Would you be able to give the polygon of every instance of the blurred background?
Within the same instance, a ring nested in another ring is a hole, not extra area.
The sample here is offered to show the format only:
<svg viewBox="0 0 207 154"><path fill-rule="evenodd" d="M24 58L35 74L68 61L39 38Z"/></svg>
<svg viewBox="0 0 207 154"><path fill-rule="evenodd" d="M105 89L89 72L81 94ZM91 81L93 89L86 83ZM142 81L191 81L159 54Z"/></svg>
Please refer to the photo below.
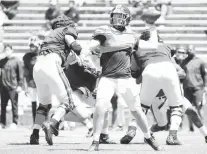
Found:
<svg viewBox="0 0 207 154"><path fill-rule="evenodd" d="M120 4L127 5L130 9L133 19L129 26L140 35L145 28L144 23L139 18L143 11L149 8L156 9L161 12L161 17L156 23L161 37L165 43L170 45L173 47L178 59L183 55L182 50L186 51L189 45L193 46L197 56L206 62L207 58L207 0L125 0L21 0L17 1L7 0L0 0L0 52L0 56L4 57L5 44L12 46L13 54L16 57L24 64L23 60L23 56L32 50L32 46L39 47L38 43L40 43L51 30L51 24L54 18L63 13L73 19L76 23L79 35L78 39L83 47L90 39L95 29L102 25L109 24L109 15L110 11L115 5ZM24 94L20 92L18 102L19 125L32 125L31 103L31 99ZM11 119L12 106L10 102L7 108L8 117L6 118ZM31 43L34 38L36 39L36 43ZM13 122L9 119L7 124Z"/></svg>

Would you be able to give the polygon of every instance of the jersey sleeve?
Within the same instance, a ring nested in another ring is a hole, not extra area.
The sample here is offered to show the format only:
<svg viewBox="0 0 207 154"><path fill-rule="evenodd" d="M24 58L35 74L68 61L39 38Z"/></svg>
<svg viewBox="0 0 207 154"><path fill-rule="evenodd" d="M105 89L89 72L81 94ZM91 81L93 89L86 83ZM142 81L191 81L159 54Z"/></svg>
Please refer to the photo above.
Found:
<svg viewBox="0 0 207 154"><path fill-rule="evenodd" d="M71 27L67 26L69 27L65 27L63 30L64 35L70 35L74 37L74 39L77 39L78 35L77 30L75 28Z"/></svg>
<svg viewBox="0 0 207 154"><path fill-rule="evenodd" d="M96 29L92 37L94 40L97 40L101 43L99 44L103 44L106 40L106 32L107 30L105 26L101 26L103 27L98 27L100 28Z"/></svg>

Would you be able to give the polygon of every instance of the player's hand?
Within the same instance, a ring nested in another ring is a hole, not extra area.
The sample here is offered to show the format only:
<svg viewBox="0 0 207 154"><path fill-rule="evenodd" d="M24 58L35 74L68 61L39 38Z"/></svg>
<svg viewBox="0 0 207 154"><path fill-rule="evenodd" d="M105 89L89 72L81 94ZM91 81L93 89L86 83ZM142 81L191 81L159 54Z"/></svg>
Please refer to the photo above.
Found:
<svg viewBox="0 0 207 154"><path fill-rule="evenodd" d="M141 34L140 39L143 40L148 41L151 35L150 36L150 31L146 30L148 31L145 31Z"/></svg>
<svg viewBox="0 0 207 154"><path fill-rule="evenodd" d="M22 89L19 85L16 89L17 94L18 93L22 92Z"/></svg>

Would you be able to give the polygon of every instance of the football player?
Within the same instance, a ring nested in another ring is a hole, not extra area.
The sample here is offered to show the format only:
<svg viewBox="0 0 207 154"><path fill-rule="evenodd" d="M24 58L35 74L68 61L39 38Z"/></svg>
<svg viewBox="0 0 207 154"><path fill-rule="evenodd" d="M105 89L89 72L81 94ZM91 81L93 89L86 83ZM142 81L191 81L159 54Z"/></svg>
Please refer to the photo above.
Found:
<svg viewBox="0 0 207 154"><path fill-rule="evenodd" d="M32 104L32 108L33 124L35 121L36 111L37 105L37 101L36 86L33 77L33 68L36 62L37 57L39 50L40 52L40 47L41 43L37 36L34 36L30 38L29 41L30 52L26 53L23 57L24 67L24 74L26 81L26 94L28 94L31 100Z"/></svg>
<svg viewBox="0 0 207 154"><path fill-rule="evenodd" d="M168 103L167 98L163 90L161 89L155 97L152 104L151 109L152 112L154 116L156 123L157 124L152 125L151 130L152 132L156 132L160 131L167 130L168 119L167 118L166 111L167 113ZM183 98L184 100L182 101L183 109L183 113L184 113L190 117L196 127L200 130L201 134L205 137L205 141L207 144L207 130L202 121L199 115L195 109L189 101L184 97ZM137 125L135 121L133 120L129 123L128 130L125 136L121 138L121 143L124 144L129 144L135 136L136 134ZM174 62L179 78L182 79L185 77L185 73L183 69L180 66L175 63ZM172 138L173 139L171 142L167 141L166 143L169 145L181 145L181 141L180 143L179 140L175 140Z"/></svg>
<svg viewBox="0 0 207 154"><path fill-rule="evenodd" d="M82 65L81 65L76 61L76 57L75 53L71 52L65 65L66 69L65 68L66 75L68 79L71 84L71 87L73 91L72 93L74 100L75 105L82 107L82 112L83 112L89 116L91 114L87 114L90 113L85 107L84 103L93 108L95 105L95 92L97 84L99 80L98 78L100 73L100 65L98 59L95 65L91 60L90 62L89 56L86 61L86 59L82 59ZM72 111L65 116L65 120L79 122L81 122L88 127L89 130L87 136L88 137L92 136L93 133L91 125L88 119L80 121L80 118L74 114ZM104 124L102 130L102 134L108 134L109 120L109 113L108 110L104 117ZM115 142L108 137L110 136L102 135L101 134L99 141L100 143L105 144L114 144ZM96 65L96 68L93 66Z"/></svg>
<svg viewBox="0 0 207 154"><path fill-rule="evenodd" d="M80 117L84 117L83 113L81 113L81 109L77 106L74 105L74 101L71 93L72 91L68 80L64 72L62 67L64 64L68 55L72 50L79 56L82 49L76 40L78 35L75 26L74 22L68 17L64 15L61 15L54 19L52 26L52 30L48 36L44 39L41 50L38 57L33 69L33 75L36 85L38 98L40 103L37 112L35 120L35 124L33 130L33 132L30 138L30 144L39 144L39 130L43 124L43 130L45 133L45 139L49 145L53 145L53 139L52 141L53 134L58 136L57 126L59 122L67 113L71 111L76 112ZM55 112L53 117L47 122L43 123L50 109L52 94L54 94L59 99L60 104Z"/></svg>
<svg viewBox="0 0 207 154"><path fill-rule="evenodd" d="M93 140L92 144L89 149L89 151L99 151L99 142L100 134L107 137L109 134L101 134L103 123L104 115L109 107L110 103L109 103L114 93L124 98L132 113L143 132L145 137L145 141L155 150L161 150L161 148L150 134L146 117L141 107L138 97L137 86L135 80L131 77L130 64L130 56L134 47L135 47L137 42L137 38L134 32L130 30L128 26L131 20L130 12L128 8L122 5L116 5L112 10L110 14L110 25L102 26L97 29L94 34L93 37L88 46L87 45L88 49L83 50L88 54L96 54L100 55L100 62L102 67L102 71L99 83L97 89L97 95L94 116L94 129Z"/></svg>

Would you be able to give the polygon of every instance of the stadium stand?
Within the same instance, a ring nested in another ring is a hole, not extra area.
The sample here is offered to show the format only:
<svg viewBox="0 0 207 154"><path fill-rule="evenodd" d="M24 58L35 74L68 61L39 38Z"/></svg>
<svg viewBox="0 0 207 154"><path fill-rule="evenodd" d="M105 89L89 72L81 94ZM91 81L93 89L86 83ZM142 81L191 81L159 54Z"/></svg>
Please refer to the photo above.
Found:
<svg viewBox="0 0 207 154"><path fill-rule="evenodd" d="M166 19L164 26L158 28L160 32L161 36L166 43L176 45L186 45L191 44L195 45L198 52L199 56L203 57L207 59L207 37L203 30L207 30L207 11L206 7L207 5L207 1L203 0L192 1L176 0L172 0L173 14L169 15ZM27 0L20 0L19 12L13 20L8 21L12 26L4 26L5 33L4 40L5 43L11 43L15 50L17 55L21 57L23 53L28 52L28 39L32 33L41 29L42 25L46 22L44 18L44 15L47 8L49 0L42 1L42 0L29 1ZM79 7L81 18L80 22L78 23L79 39L84 46L87 40L90 40L92 33L97 27L103 24L108 24L109 13L112 7L118 3L120 3L128 5L128 1L126 0L113 1L113 5L109 7L110 6L105 6L105 3L94 0L87 0L85 5ZM131 25L132 29L139 33L141 33L144 28L144 23L140 20L132 20ZM60 7L63 11L67 9L68 2L65 0L59 0Z"/></svg>

